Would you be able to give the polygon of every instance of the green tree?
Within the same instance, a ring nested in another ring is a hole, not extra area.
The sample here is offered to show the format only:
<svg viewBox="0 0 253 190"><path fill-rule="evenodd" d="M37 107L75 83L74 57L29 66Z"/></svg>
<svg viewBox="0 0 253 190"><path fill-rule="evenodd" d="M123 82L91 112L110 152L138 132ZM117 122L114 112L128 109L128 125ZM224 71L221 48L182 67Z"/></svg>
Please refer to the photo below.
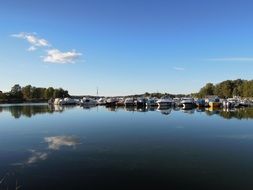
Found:
<svg viewBox="0 0 253 190"><path fill-rule="evenodd" d="M11 98L19 99L23 99L22 89L20 85L19 84L15 84L11 89L10 94L11 94Z"/></svg>
<svg viewBox="0 0 253 190"><path fill-rule="evenodd" d="M48 99L55 97L54 96L54 90L55 92L54 88L50 87L46 89L44 95L45 98Z"/></svg>
<svg viewBox="0 0 253 190"><path fill-rule="evenodd" d="M28 85L22 88L23 97L26 99L32 99L32 86L30 85Z"/></svg>
<svg viewBox="0 0 253 190"><path fill-rule="evenodd" d="M68 91L64 90L61 88L57 89L55 89L54 94L54 98L62 98L69 97Z"/></svg>
<svg viewBox="0 0 253 190"><path fill-rule="evenodd" d="M207 85L200 89L199 93L198 94L199 97L202 97L206 95L212 95L212 91L213 93L213 94L218 96L222 98L226 98L235 96L248 97L253 97L253 80L248 81L246 80L236 79L238 80L227 80L217 84L214 86L212 86L209 82ZM213 91L211 90L212 88L213 90Z"/></svg>
<svg viewBox="0 0 253 190"><path fill-rule="evenodd" d="M210 95L214 95L214 90L215 88L213 84L211 83L207 83L204 87L200 89L199 95L200 97L204 97Z"/></svg>

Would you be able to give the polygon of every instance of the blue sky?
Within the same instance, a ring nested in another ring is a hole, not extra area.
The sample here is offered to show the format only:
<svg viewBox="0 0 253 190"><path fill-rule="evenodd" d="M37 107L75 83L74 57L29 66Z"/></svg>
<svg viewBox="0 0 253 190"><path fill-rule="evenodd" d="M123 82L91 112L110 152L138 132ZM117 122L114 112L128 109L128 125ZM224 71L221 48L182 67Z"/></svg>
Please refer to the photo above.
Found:
<svg viewBox="0 0 253 190"><path fill-rule="evenodd" d="M100 95L120 95L151 92L188 93L198 91L201 86L208 82L216 83L228 79L252 79L253 73L253 1L238 0L91 0L32 0L0 1L0 69L0 90L7 91L15 84L47 87L52 86L68 89L71 94L95 94L98 86Z"/></svg>

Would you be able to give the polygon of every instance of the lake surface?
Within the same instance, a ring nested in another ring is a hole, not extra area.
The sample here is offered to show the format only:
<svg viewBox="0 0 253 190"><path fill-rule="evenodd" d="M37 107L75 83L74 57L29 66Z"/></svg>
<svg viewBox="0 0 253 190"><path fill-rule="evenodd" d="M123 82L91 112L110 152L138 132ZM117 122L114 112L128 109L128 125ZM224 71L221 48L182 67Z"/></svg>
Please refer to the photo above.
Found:
<svg viewBox="0 0 253 190"><path fill-rule="evenodd" d="M171 109L163 110L149 109L117 108L96 107L92 108L72 107L51 107L45 104L29 104L25 105L0 105L0 190L5 189L14 190L17 185L21 190L82 189L178 189L182 190L197 189L238 189L242 190L253 189L253 109L227 110L189 110Z"/></svg>

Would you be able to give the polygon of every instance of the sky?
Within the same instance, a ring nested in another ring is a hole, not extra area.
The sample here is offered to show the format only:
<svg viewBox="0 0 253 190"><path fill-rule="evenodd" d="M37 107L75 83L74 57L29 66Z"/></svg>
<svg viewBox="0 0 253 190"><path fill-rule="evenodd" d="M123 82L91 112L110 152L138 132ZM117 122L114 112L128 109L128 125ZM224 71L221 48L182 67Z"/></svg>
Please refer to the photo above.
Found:
<svg viewBox="0 0 253 190"><path fill-rule="evenodd" d="M117 95L138 94L147 92L187 93L196 92L208 82L216 83L230 79L252 79L253 73L253 1L249 0L53 0L0 0L0 90L8 92L15 83L24 86L29 84L39 87L61 87L68 90L71 95L96 95L97 87L100 95Z"/></svg>

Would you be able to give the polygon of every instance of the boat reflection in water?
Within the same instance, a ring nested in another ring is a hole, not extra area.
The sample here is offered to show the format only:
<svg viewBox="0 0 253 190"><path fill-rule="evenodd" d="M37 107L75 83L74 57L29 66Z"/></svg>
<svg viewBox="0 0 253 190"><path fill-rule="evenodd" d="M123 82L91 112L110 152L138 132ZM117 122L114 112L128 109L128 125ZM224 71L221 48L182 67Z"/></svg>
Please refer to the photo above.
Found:
<svg viewBox="0 0 253 190"><path fill-rule="evenodd" d="M146 106L142 106L144 107L137 107L136 110L138 112L148 112L149 111Z"/></svg>
<svg viewBox="0 0 253 190"><path fill-rule="evenodd" d="M146 106L147 110L150 111L156 111L157 109L157 107L153 106Z"/></svg>
<svg viewBox="0 0 253 190"><path fill-rule="evenodd" d="M132 106L125 106L124 109L125 111L132 112L137 111L136 107Z"/></svg>
<svg viewBox="0 0 253 190"><path fill-rule="evenodd" d="M194 114L195 113L195 109L186 109L182 108L181 111L184 113L190 114Z"/></svg>
<svg viewBox="0 0 253 190"><path fill-rule="evenodd" d="M94 105L82 105L79 107L81 107L86 110L92 109L93 108L98 106Z"/></svg>
<svg viewBox="0 0 253 190"><path fill-rule="evenodd" d="M36 104L18 104L9 105L11 104L6 105L2 104L4 105L0 105L0 114L5 112L9 112L13 117L17 119L21 117L26 117L30 118L36 115L45 114L51 114L55 112L62 113L68 110L79 108L83 108L85 110L92 110L96 108L97 110L101 109L105 109L112 112L120 111L135 112L150 112L157 111L163 114L167 115L173 113L171 112L176 112L180 111L184 113L192 114L196 112L202 112L209 116L218 115L224 118L229 119L233 118L242 119L253 119L253 108L222 108L224 109L212 107L206 108L200 108L186 109L182 107L160 106L145 106L141 107L133 106L123 106L125 107L119 106L120 107L114 106L97 106L93 105L85 106L76 106L70 105L66 106L60 105Z"/></svg>
<svg viewBox="0 0 253 190"><path fill-rule="evenodd" d="M164 115L169 115L171 113L172 109L169 105L168 107L165 106L161 107L159 107L158 106L157 111Z"/></svg>

